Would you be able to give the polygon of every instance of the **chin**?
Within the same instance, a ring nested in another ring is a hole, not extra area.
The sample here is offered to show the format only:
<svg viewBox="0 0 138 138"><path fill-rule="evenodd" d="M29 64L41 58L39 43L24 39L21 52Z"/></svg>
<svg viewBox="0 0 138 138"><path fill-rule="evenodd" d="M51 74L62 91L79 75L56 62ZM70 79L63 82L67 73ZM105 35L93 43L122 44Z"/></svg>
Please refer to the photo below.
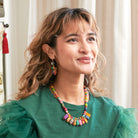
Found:
<svg viewBox="0 0 138 138"><path fill-rule="evenodd" d="M82 73L85 74L91 74L93 72L93 68L92 67L90 68L81 69Z"/></svg>
<svg viewBox="0 0 138 138"><path fill-rule="evenodd" d="M81 74L85 74L90 75L91 74L93 70L88 70L86 71L82 71Z"/></svg>

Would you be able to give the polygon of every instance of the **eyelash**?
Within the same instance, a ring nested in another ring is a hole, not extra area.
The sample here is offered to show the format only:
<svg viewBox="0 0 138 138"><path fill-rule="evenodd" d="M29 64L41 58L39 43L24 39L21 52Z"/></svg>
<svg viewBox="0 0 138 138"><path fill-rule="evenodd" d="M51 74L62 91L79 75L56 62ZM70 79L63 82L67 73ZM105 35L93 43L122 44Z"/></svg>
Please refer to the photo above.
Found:
<svg viewBox="0 0 138 138"><path fill-rule="evenodd" d="M95 37L91 37L89 38L88 39L88 40L92 41L96 41L96 38ZM90 40L90 39L91 39L92 40Z"/></svg>
<svg viewBox="0 0 138 138"><path fill-rule="evenodd" d="M67 41L68 42L74 42L79 41L75 38L72 38Z"/></svg>
<svg viewBox="0 0 138 138"><path fill-rule="evenodd" d="M78 42L78 39L74 38L70 38L72 39L67 40L67 42ZM89 37L88 40L89 42L96 41L96 38L94 37Z"/></svg>

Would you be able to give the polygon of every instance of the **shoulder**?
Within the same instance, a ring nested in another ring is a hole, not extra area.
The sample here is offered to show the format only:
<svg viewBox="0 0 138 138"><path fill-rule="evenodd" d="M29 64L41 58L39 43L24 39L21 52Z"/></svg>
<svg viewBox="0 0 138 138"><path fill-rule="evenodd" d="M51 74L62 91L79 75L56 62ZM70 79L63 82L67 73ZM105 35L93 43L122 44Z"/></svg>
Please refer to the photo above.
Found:
<svg viewBox="0 0 138 138"><path fill-rule="evenodd" d="M113 100L107 97L103 97L103 96L96 97L92 96L91 101L93 101L93 103L91 104L96 117L97 119L101 118L100 119L105 121L102 123L106 122L106 124L109 124L115 127L115 125L116 127L118 123L120 118L120 112L119 107L115 104Z"/></svg>
<svg viewBox="0 0 138 138"><path fill-rule="evenodd" d="M94 98L99 102L99 103L108 105L112 106L116 106L115 102L111 99L107 97L101 96L97 97Z"/></svg>
<svg viewBox="0 0 138 138"><path fill-rule="evenodd" d="M133 137L138 136L138 124L136 118L136 109L132 108L125 108L121 106L116 105L114 101L111 99L107 97L102 97L96 97L95 100L96 104L97 102L97 106L102 112L102 116L106 115L106 121L110 121L108 123L113 121L112 130L112 136L114 136L116 138L128 137L135 138Z"/></svg>
<svg viewBox="0 0 138 138"><path fill-rule="evenodd" d="M96 97L92 98L94 99L95 110L98 112L97 115L100 118L104 119L105 124L105 126L108 121L108 125L111 126L112 130L111 128L112 137L118 138L127 137L135 138L133 137L138 136L138 124L136 118L136 109L132 108L125 108L121 106L116 105L114 101L111 99L107 97L102 97L102 96L100 97Z"/></svg>
<svg viewBox="0 0 138 138"><path fill-rule="evenodd" d="M41 108L44 107L45 102L49 99L49 92L50 94L49 90L50 91L48 87L39 87L37 91L35 93L24 99L19 100L18 102L20 105L21 106L27 110L33 117L36 112L37 114L37 112L40 108L41 106Z"/></svg>
<svg viewBox="0 0 138 138"><path fill-rule="evenodd" d="M37 134L35 128L36 128L35 123L31 117L28 113L23 107L19 105L18 101L12 101L0 106L0 137L19 137L21 138L32 137L36 138L37 136ZM29 131L26 131L27 130Z"/></svg>
<svg viewBox="0 0 138 138"><path fill-rule="evenodd" d="M125 108L121 106L116 105L114 101L111 99L110 98L101 96L102 97L95 97L94 99L94 103L96 107L97 109L98 107L97 111L99 109L102 114L103 112L103 116L105 113L106 117L109 116L108 120L110 118L117 120L115 121L118 122L118 123L122 121L122 118L127 118L127 117L131 119L132 118L134 119L135 117L133 116L136 116L136 109L132 108Z"/></svg>
<svg viewBox="0 0 138 138"><path fill-rule="evenodd" d="M25 105L23 106L27 105L32 106L40 102L42 100L40 99L44 99L42 98L46 96L48 91L49 91L48 87L39 87L35 93L23 99L19 100L19 104L21 105Z"/></svg>
<svg viewBox="0 0 138 138"><path fill-rule="evenodd" d="M101 96L99 97L94 97L94 102L98 108L101 108L105 111L109 112L113 111L114 112L119 113L119 108L118 107L113 100L107 97Z"/></svg>

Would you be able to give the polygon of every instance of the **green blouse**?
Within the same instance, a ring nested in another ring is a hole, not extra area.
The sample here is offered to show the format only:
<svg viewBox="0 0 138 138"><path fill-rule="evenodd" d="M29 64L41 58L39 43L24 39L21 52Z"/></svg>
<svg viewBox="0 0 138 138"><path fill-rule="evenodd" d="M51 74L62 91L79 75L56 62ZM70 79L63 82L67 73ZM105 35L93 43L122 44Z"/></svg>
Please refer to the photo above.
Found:
<svg viewBox="0 0 138 138"><path fill-rule="evenodd" d="M125 110L123 107L116 106L112 100L108 98L104 97L94 97L90 92L90 98L88 103L88 107L87 112L91 113L91 117L88 122L88 123L82 126L73 126L69 124L62 120L62 118L65 114L58 100L54 97L49 88L45 87L40 87L36 92L36 93L26 98L19 101L12 101L0 107L0 138L134 138L138 137L137 133L138 131L138 125L134 113L135 109L130 108ZM64 102L64 103L68 110L71 115L78 117L82 115L84 109L84 105L75 105Z"/></svg>

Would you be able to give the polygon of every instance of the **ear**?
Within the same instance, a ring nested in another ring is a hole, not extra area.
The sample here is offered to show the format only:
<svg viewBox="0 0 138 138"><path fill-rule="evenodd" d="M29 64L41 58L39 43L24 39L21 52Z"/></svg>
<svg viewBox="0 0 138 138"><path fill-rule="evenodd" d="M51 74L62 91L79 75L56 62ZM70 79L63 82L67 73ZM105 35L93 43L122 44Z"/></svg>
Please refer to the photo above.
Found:
<svg viewBox="0 0 138 138"><path fill-rule="evenodd" d="M50 59L55 59L56 54L54 49L52 48L47 44L43 44L42 47L43 52L47 54Z"/></svg>

